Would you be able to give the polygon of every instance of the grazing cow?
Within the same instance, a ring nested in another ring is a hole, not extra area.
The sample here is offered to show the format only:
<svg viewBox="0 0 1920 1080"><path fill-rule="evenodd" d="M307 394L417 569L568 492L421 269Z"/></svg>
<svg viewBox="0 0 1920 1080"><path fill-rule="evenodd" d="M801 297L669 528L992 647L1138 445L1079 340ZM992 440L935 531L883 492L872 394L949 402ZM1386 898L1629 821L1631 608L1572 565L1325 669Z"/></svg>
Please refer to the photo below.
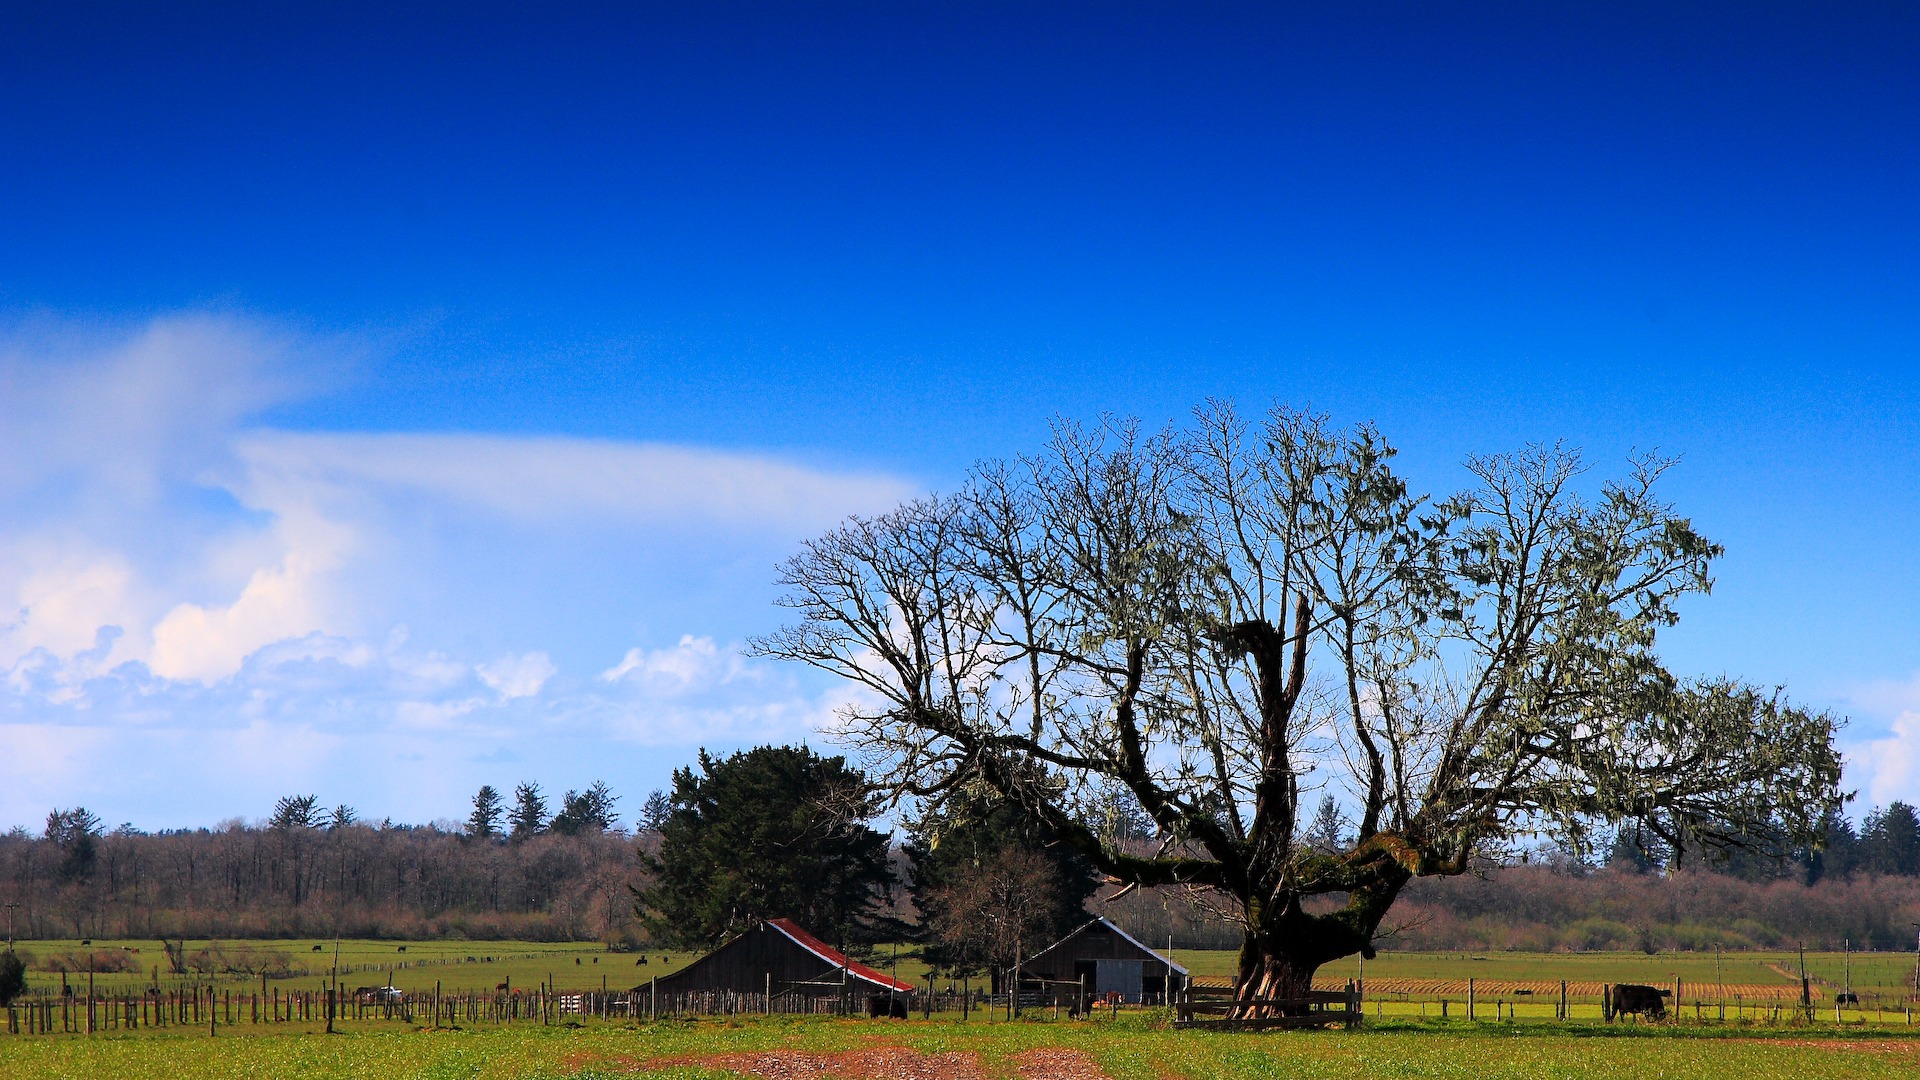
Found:
<svg viewBox="0 0 1920 1080"><path fill-rule="evenodd" d="M1857 994L1850 992L1842 992L1835 995L1835 1003L1839 1005L1858 1005L1859 1003Z"/></svg>
<svg viewBox="0 0 1920 1080"><path fill-rule="evenodd" d="M408 951L408 947L405 945L401 945L397 947L397 952L404 953Z"/></svg>
<svg viewBox="0 0 1920 1080"><path fill-rule="evenodd" d="M1664 1019L1666 1012L1664 998L1672 996L1671 990L1636 984L1614 984L1608 1002L1608 1020L1630 1013L1647 1015L1656 1021Z"/></svg>
<svg viewBox="0 0 1920 1080"><path fill-rule="evenodd" d="M509 989L509 983L505 981L496 984L494 989L498 991L505 991Z"/></svg>
<svg viewBox="0 0 1920 1080"><path fill-rule="evenodd" d="M312 946L312 952L322 952L324 947L320 944L316 944Z"/></svg>
<svg viewBox="0 0 1920 1080"><path fill-rule="evenodd" d="M907 1002L903 998L893 995L875 994L868 997L868 1012L870 1018L884 1018L907 1019Z"/></svg>

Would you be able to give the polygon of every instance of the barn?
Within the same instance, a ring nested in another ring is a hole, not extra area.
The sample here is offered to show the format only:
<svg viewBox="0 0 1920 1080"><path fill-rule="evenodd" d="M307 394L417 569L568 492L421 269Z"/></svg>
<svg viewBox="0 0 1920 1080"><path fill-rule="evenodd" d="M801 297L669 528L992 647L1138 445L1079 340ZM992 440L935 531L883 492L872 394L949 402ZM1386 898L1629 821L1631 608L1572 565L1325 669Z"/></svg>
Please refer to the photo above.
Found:
<svg viewBox="0 0 1920 1080"><path fill-rule="evenodd" d="M807 998L838 996L842 989L856 1002L876 993L912 993L915 987L850 959L788 919L770 919L736 936L683 969L656 980L661 994L692 994L721 991L743 994L762 994L770 987L775 998L791 995Z"/></svg>
<svg viewBox="0 0 1920 1080"><path fill-rule="evenodd" d="M1023 961L1020 972L1022 994L1047 994L1051 985L1083 983L1096 1000L1116 993L1127 1003L1165 1003L1170 990L1176 994L1184 986L1189 974L1186 969L1150 949L1105 918L1095 918L1058 941Z"/></svg>

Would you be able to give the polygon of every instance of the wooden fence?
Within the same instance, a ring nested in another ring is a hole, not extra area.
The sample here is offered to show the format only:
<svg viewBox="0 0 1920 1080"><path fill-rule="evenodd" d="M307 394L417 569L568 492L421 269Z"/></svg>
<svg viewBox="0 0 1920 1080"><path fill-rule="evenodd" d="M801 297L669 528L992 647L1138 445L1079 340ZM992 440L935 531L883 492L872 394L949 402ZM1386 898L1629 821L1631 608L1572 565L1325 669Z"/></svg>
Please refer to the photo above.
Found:
<svg viewBox="0 0 1920 1080"><path fill-rule="evenodd" d="M1359 987L1351 982L1341 991L1307 991L1302 997L1282 999L1272 998L1236 1000L1230 990L1222 995L1210 987L1190 986L1180 995L1175 1006L1175 1027L1226 1030L1254 1030L1334 1026L1356 1027L1362 1022L1364 1011ZM1271 1014L1257 1017L1234 1017L1232 1013L1246 1007L1257 1007Z"/></svg>

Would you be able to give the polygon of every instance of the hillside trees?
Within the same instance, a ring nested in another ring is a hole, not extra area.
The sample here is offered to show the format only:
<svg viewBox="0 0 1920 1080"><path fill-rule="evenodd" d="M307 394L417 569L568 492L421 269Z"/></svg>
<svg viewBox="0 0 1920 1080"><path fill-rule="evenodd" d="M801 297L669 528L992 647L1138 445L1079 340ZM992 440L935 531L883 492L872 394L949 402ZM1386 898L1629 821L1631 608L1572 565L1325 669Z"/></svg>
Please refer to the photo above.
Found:
<svg viewBox="0 0 1920 1080"><path fill-rule="evenodd" d="M660 832L659 854L642 857L655 881L635 894L637 915L654 939L684 947L704 947L767 918L790 917L828 940L843 944L871 940L878 929L878 905L892 882L887 836L866 826L874 810L864 776L839 757L821 757L805 747L764 746L719 759L701 751L697 767L675 770L670 798L672 808Z"/></svg>
<svg viewBox="0 0 1920 1080"><path fill-rule="evenodd" d="M780 571L796 622L756 643L759 652L814 665L855 682L862 694L843 714L843 736L884 770L879 779L897 798L939 803L978 782L1078 847L1116 882L1205 889L1228 898L1244 927L1237 990L1244 1015L1262 1012L1261 1000L1300 997L1318 966L1356 952L1369 955L1384 916L1414 878L1455 874L1531 835L1550 834L1576 850L1628 822L1676 849L1787 848L1810 842L1839 796L1833 720L1741 682L1681 679L1663 667L1654 645L1686 596L1707 592L1717 548L1657 494L1666 463L1643 458L1623 477L1583 494L1580 457L1555 446L1468 461L1469 488L1439 501L1415 494L1391 466L1395 452L1371 426L1339 430L1317 415L1278 408L1257 424L1212 404L1187 427L1149 434L1117 420L1088 430L1062 422L1042 453L978 467L959 495L917 500L876 518L855 518L805 545ZM1123 784L1155 822L1160 846L1145 853L1105 841L1088 822L1087 804L1106 782ZM1354 810L1354 829L1335 852L1304 842L1301 798L1328 789ZM1333 897L1334 910L1307 910L1314 896Z"/></svg>

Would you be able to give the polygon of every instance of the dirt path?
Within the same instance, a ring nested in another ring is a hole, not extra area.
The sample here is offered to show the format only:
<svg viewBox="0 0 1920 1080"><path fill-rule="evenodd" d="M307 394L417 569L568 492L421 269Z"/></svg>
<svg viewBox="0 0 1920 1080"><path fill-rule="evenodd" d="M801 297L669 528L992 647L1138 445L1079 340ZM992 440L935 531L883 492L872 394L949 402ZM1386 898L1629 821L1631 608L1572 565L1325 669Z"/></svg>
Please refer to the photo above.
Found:
<svg viewBox="0 0 1920 1080"><path fill-rule="evenodd" d="M794 1050L780 1050L687 1057L593 1062L597 1065L619 1064L636 1071L674 1066L694 1066L717 1069L766 1080L990 1080L977 1054L968 1052L926 1054L908 1047L883 1045L835 1053L812 1053ZM1108 1080L1108 1075L1085 1052L1064 1048L1036 1048L1009 1059L1021 1080Z"/></svg>

